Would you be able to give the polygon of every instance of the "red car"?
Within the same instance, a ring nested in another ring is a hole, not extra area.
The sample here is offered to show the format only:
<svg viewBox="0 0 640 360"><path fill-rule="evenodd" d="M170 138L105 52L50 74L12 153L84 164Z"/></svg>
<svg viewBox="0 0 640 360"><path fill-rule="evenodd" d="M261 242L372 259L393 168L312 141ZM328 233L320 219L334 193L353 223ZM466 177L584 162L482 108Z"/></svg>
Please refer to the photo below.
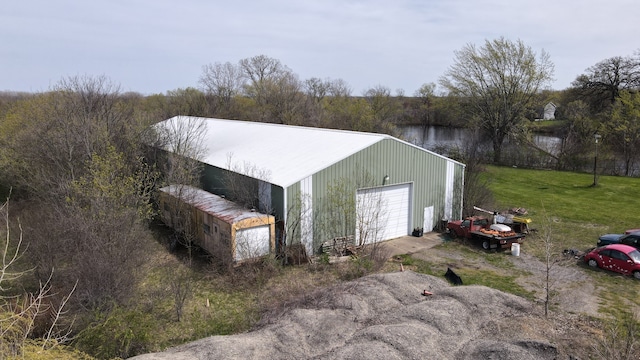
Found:
<svg viewBox="0 0 640 360"><path fill-rule="evenodd" d="M584 260L590 267L596 267L628 275L633 275L636 279L640 279L640 251L634 247L622 244L612 244L596 248L584 256Z"/></svg>

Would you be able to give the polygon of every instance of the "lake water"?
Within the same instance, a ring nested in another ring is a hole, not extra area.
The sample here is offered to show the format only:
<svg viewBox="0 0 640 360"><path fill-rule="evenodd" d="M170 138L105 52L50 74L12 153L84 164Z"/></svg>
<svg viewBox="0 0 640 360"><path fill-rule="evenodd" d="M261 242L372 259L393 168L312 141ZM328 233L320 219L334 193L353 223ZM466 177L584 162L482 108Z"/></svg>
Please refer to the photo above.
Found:
<svg viewBox="0 0 640 360"><path fill-rule="evenodd" d="M470 130L462 128L453 128L433 126L425 127L419 125L415 126L405 126L399 127L401 135L403 139L417 146L433 151L446 154L446 149L455 148L463 149L466 141L471 137ZM533 141L536 146L553 155L557 155L561 154L562 139L558 137L542 135L533 135ZM626 165L623 161L614 159L598 159L598 171L600 174L619 175L623 173ZM538 157L537 163L529 157L521 161L525 164L529 165L533 164L542 168L552 168L555 162L550 158ZM580 171L589 172L593 171L593 157L581 166ZM630 176L635 177L640 176L640 165L635 163L631 165ZM490 151L490 143L480 144ZM509 143L505 141L505 146ZM585 155L588 157L593 155Z"/></svg>
<svg viewBox="0 0 640 360"><path fill-rule="evenodd" d="M470 130L463 128L454 128L435 126L424 127L419 125L412 125L410 126L404 126L400 127L401 135L406 141L429 150L433 150L439 147L444 147L448 148L457 147L461 148L470 137ZM562 143L562 139L557 137L541 135L534 135L533 140L536 145L541 148L550 153L555 154L559 153L560 147Z"/></svg>

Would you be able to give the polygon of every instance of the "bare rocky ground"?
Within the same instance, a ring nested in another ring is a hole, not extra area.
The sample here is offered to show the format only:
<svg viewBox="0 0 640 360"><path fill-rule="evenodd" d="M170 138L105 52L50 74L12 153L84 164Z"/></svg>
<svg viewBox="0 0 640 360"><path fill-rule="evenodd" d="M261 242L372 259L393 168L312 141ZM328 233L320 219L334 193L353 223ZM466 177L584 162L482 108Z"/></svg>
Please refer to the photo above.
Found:
<svg viewBox="0 0 640 360"><path fill-rule="evenodd" d="M572 313L577 313L598 316L599 299L593 281L585 274L585 270L580 265L580 260L576 259L571 256L554 264L550 269L549 275L551 279L550 284L553 293L552 302L557 307L559 312ZM529 290L535 292L541 302L544 298L544 288L546 273L546 265L538 259L528 254L521 254L521 257L512 257L511 259L516 266L530 273L531 275L518 278L518 283Z"/></svg>
<svg viewBox="0 0 640 360"><path fill-rule="evenodd" d="M580 314L593 312L598 302L592 303L579 270L574 264L559 264L553 269L558 288L562 284L568 291L560 291L557 297L560 309L547 319L542 316L540 305L522 298L482 286L452 286L440 278L406 271L372 275L313 293L274 321L247 333L227 336L214 336L176 347L163 352L138 356L136 360L169 359L343 359L412 359L425 358L450 359L588 359L592 349L595 328L588 318ZM520 268L525 269L532 275L521 278L522 285L537 291L539 286L541 263L533 257L524 254L511 260ZM427 251L421 249L413 256L426 258L442 256L435 247ZM449 259L457 255L446 252ZM422 295L425 289L433 295Z"/></svg>

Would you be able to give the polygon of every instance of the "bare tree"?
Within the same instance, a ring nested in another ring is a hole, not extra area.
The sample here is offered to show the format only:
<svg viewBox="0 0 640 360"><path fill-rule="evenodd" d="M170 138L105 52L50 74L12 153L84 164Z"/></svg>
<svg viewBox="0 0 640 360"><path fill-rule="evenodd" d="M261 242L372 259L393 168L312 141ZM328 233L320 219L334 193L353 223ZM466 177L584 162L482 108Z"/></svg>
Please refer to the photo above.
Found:
<svg viewBox="0 0 640 360"><path fill-rule="evenodd" d="M286 223L284 227L282 237L279 244L281 253L284 254L283 261L286 264L291 264L300 265L305 259L308 260L311 254L307 254L305 248L301 242L303 235L307 231L308 223L314 221L314 213L311 204L310 194L298 194L295 198L290 200L287 210L286 219ZM299 246L295 246L297 241Z"/></svg>
<svg viewBox="0 0 640 360"><path fill-rule="evenodd" d="M16 189L45 198L65 197L68 183L84 173L86 164L94 153L103 154L109 145L129 156L132 161L139 155L139 140L143 125L132 119L132 109L120 102L119 87L104 77L70 77L62 80L54 86L52 91L29 98L14 108L10 117L19 122L20 126L13 126L8 122L4 123L7 127L0 131L0 138L4 138L1 158L8 162L6 168L11 182Z"/></svg>
<svg viewBox="0 0 640 360"><path fill-rule="evenodd" d="M572 85L580 94L582 99L589 103L592 111L597 112L609 109L619 97L622 91L637 89L640 84L640 52L637 55L624 57L618 56L606 59L586 69L586 73L578 76Z"/></svg>
<svg viewBox="0 0 640 360"><path fill-rule="evenodd" d="M380 193L369 189L363 189L356 197L356 232L355 236L356 240L356 245L361 246L369 244L376 244L382 240L384 235L384 230L387 225L387 221L388 215L385 210L386 204Z"/></svg>
<svg viewBox="0 0 640 360"><path fill-rule="evenodd" d="M225 188L228 199L247 209L255 212L257 219L256 226L271 226L274 212L271 200L271 186L270 182L271 172L267 169L261 168L247 161L239 162L234 161L232 153L227 153L227 170L221 178ZM235 241L235 260L250 261L259 259L270 252L269 244L262 240L263 233L248 231L237 231Z"/></svg>
<svg viewBox="0 0 640 360"><path fill-rule="evenodd" d="M351 97L352 90L350 86L345 80L341 79L336 79L329 82L328 94L332 97Z"/></svg>
<svg viewBox="0 0 640 360"><path fill-rule="evenodd" d="M23 353L23 347L34 335L40 337L40 351L47 351L70 340L71 329L73 322L63 325L63 318L66 313L65 307L75 289L75 285L67 295L61 297L57 303L53 300L55 295L52 291L51 274L44 283L41 283L37 291L20 295L5 295L15 283L29 272L15 269L19 260L23 254L23 234L21 225L18 223L19 232L16 241L12 240L9 212L9 199L0 206L0 213L4 219L4 223L0 230L4 232L0 268L0 357L29 356ZM45 329L40 329L40 333L35 333L37 323L42 321L44 317Z"/></svg>
<svg viewBox="0 0 640 360"><path fill-rule="evenodd" d="M341 178L328 185L327 194L322 205L324 216L320 227L323 231L323 238L329 239L339 237L352 236L356 227L355 215L356 213L355 188L350 179L345 178Z"/></svg>
<svg viewBox="0 0 640 360"><path fill-rule="evenodd" d="M261 168L254 164L246 161L241 162L233 160L233 153L227 153L227 170L224 175L222 181L227 192L229 199L249 209L256 209L267 214L272 212L271 201L263 196L267 190L263 187L268 186L271 175L270 170Z"/></svg>
<svg viewBox="0 0 640 360"><path fill-rule="evenodd" d="M289 71L279 60L268 57L264 55L260 55L240 60L239 65L242 70L243 76L249 81L245 86L245 90L246 94L255 99L259 105L265 105L267 102L267 87L269 82L279 77L283 73Z"/></svg>
<svg viewBox="0 0 640 360"><path fill-rule="evenodd" d="M396 116L398 112L397 104L391 96L391 91L387 86L378 85L365 91L364 95L371 107L374 118L379 122L383 123L391 121Z"/></svg>
<svg viewBox="0 0 640 360"><path fill-rule="evenodd" d="M598 125L590 115L588 104L581 100L575 100L564 106L564 112L566 117L571 120L563 135L563 140L559 160L558 167L562 169L575 170L582 169L585 165L584 154L592 148L593 134L597 132Z"/></svg>
<svg viewBox="0 0 640 360"><path fill-rule="evenodd" d="M301 118L304 110L304 96L302 92L302 85L297 75L290 71L285 71L279 77L269 81L266 83L268 108L271 115L271 121L283 124L296 125L300 125L304 123Z"/></svg>
<svg viewBox="0 0 640 360"><path fill-rule="evenodd" d="M260 55L240 60L239 66L246 81L244 85L244 93L255 101L260 111L260 121L283 123L302 123L299 119L304 103L302 91L302 85L295 73L276 59L270 58L264 55Z"/></svg>
<svg viewBox="0 0 640 360"><path fill-rule="evenodd" d="M35 232L36 240L31 242L31 248L41 256L54 256L54 266L59 277L58 286L67 286L70 280L79 282L75 298L83 307L94 308L112 300L120 304L128 299L139 275L138 269L143 262L147 247L152 241L146 224L153 215L151 200L156 180L144 172L131 174L123 155L113 149L103 156L94 155L88 166L87 173L70 184L69 195L64 204L38 212L39 218L30 220L31 230L47 225L48 233ZM47 254L50 242L58 248ZM39 263L40 273L44 270L45 263Z"/></svg>
<svg viewBox="0 0 640 360"><path fill-rule="evenodd" d="M357 245L363 245L367 243L375 243L379 241L382 234L382 230L386 224L387 215L384 211L385 206L380 195L373 191L366 190L376 185L372 175L365 169L354 170L354 177L337 179L329 185L326 197L319 206L322 216L315 220L319 223L315 226L319 231L322 238L329 239L340 237L354 237L354 241L357 241ZM357 189L363 189L359 195Z"/></svg>
<svg viewBox="0 0 640 360"><path fill-rule="evenodd" d="M193 295L193 280L188 271L181 269L176 270L172 270L169 275L169 283L174 302L174 309L176 313L177 321L180 322L182 318L184 307L189 297Z"/></svg>
<svg viewBox="0 0 640 360"><path fill-rule="evenodd" d="M330 80L323 80L316 77L305 80L303 83L303 91L305 96L306 106L306 124L312 126L319 127L323 120L324 116L324 109L323 105L325 99L328 95L330 84Z"/></svg>
<svg viewBox="0 0 640 360"><path fill-rule="evenodd" d="M153 172L142 159L142 135L145 125L133 116L131 101L123 101L116 86L103 77L72 77L61 81L49 92L32 97L13 109L12 118L22 125L5 127L0 133L4 146L0 150L0 162L7 160L11 173L10 180L27 200L21 214L29 240L28 258L35 264L35 275L44 283L49 278L52 269L56 269L52 282L56 288L69 289L77 282L78 286L73 299L77 304L91 307L101 305L112 300L123 301L132 292L130 287L135 281L135 268L143 258L139 256L150 239L146 224L151 214L149 198L155 182Z"/></svg>
<svg viewBox="0 0 640 360"><path fill-rule="evenodd" d="M204 137L207 131L205 119L192 117L177 117L154 125L154 149L161 149L156 158L156 162L160 168L163 178L163 182L174 187L169 205L171 209L170 213L172 227L176 230L176 237L188 250L190 260L191 258L197 229L192 228L190 197L194 195L189 191L190 187L200 187L200 182L203 166L201 160L206 154L207 150L204 143Z"/></svg>
<svg viewBox="0 0 640 360"><path fill-rule="evenodd" d="M323 80L314 77L304 81L304 89L305 95L315 103L320 104L324 98L328 95L330 87L330 80Z"/></svg>
<svg viewBox="0 0 640 360"><path fill-rule="evenodd" d="M553 267L561 260L557 257L558 251L553 241L552 220L545 215L545 225L541 233L543 242L544 258L545 269L544 288L545 297L544 300L544 316L548 318L552 298L553 296L553 292L552 288L554 284L552 271Z"/></svg>
<svg viewBox="0 0 640 360"><path fill-rule="evenodd" d="M623 312L621 315L605 321L605 326L602 336L594 345L594 349L599 358L603 359L620 360L630 360L637 359L637 354L640 343L640 320L637 313L631 312Z"/></svg>
<svg viewBox="0 0 640 360"><path fill-rule="evenodd" d="M421 124L426 127L431 125L432 120L433 102L434 102L436 83L425 83L415 92L414 96L420 99L420 107L417 114L421 121Z"/></svg>
<svg viewBox="0 0 640 360"><path fill-rule="evenodd" d="M216 103L215 109L216 113L220 112L223 114L229 113L234 97L241 93L244 82L241 69L239 66L227 62L221 63L210 64L203 66L203 73L200 78L199 82L207 94L213 96Z"/></svg>
<svg viewBox="0 0 640 360"><path fill-rule="evenodd" d="M481 47L469 44L456 53L455 63L440 80L440 84L453 95L463 99L467 105L466 109L470 118L476 121L478 126L489 136L493 144L494 162L500 163L503 142L520 126L534 97L552 78L553 66L547 53L542 51L539 58L532 49L524 45L522 41L512 42L503 38L488 41Z"/></svg>
<svg viewBox="0 0 640 360"><path fill-rule="evenodd" d="M153 127L152 140L153 148L162 150L164 159L158 159L161 170L166 182L172 184L199 185L201 173L201 160L206 154L207 149L204 143L204 139L207 129L205 119L194 117L185 117L179 116L157 124Z"/></svg>

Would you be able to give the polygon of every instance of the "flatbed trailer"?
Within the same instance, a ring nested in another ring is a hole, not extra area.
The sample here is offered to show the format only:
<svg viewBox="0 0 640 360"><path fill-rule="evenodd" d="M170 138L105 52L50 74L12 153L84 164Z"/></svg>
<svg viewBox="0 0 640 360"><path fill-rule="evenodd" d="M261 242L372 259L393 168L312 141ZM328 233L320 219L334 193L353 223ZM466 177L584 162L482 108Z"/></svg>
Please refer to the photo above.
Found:
<svg viewBox="0 0 640 360"><path fill-rule="evenodd" d="M471 239L481 245L483 249L487 250L494 249L510 249L513 243L519 243L526 237L522 234L517 233L514 235L508 236L504 236L489 234L485 233L481 231L470 231Z"/></svg>
<svg viewBox="0 0 640 360"><path fill-rule="evenodd" d="M504 224L492 224L487 218L479 216L472 216L462 220L450 221L447 225L447 231L452 237L465 238L481 246L486 250L495 249L510 249L513 243L519 243L523 241L525 237L524 233L517 232L513 231L510 227Z"/></svg>

